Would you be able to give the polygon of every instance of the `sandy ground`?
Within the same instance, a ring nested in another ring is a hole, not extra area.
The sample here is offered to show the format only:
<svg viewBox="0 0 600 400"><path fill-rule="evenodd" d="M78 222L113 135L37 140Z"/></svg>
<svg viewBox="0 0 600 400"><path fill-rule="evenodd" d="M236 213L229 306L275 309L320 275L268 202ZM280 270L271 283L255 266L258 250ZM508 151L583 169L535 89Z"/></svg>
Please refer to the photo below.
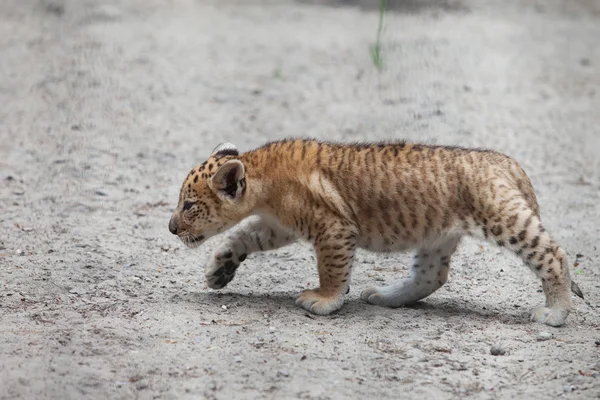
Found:
<svg viewBox="0 0 600 400"><path fill-rule="evenodd" d="M0 7L0 399L192 399L547 398L600 399L600 206L600 3L593 1L409 1L392 4L384 36L384 71L375 69L368 54L377 29L377 8L367 1L339 1L45 0L2 0ZM573 273L589 304L578 299L566 326L556 329L527 321L530 310L544 301L539 282L515 257L486 244L465 240L454 259L449 284L415 307L393 310L366 305L358 297L367 284L390 282L408 273L409 255L359 254L347 303L338 314L315 318L293 305L297 292L318 282L312 251L305 243L250 257L225 291L209 291L203 279L203 264L220 238L216 237L196 251L187 250L167 230L183 177L221 141L233 141L244 151L272 139L302 135L351 141L399 138L497 149L518 159L533 179L547 228L569 253ZM491 346L499 346L506 354L490 355Z"/></svg>

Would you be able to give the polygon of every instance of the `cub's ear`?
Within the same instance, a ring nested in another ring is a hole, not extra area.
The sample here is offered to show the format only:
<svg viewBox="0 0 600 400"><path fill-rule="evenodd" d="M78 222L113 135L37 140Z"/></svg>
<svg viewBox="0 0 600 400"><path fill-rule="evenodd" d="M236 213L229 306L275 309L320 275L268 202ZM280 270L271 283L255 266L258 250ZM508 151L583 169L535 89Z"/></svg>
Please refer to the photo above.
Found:
<svg viewBox="0 0 600 400"><path fill-rule="evenodd" d="M217 170L210 180L212 190L222 199L233 202L241 198L245 191L246 184L245 177L245 168L243 163L238 160L229 160L218 168Z"/></svg>
<svg viewBox="0 0 600 400"><path fill-rule="evenodd" d="M235 145L231 143L226 142L220 144L211 152L211 156L227 156L225 155L237 156L239 155L239 151Z"/></svg>

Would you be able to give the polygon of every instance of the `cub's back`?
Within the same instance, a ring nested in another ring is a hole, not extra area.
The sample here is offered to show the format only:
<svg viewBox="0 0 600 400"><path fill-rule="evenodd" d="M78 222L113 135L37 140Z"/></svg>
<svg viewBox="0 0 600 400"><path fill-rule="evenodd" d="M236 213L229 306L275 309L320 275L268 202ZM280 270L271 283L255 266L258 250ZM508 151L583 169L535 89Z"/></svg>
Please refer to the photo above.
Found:
<svg viewBox="0 0 600 400"><path fill-rule="evenodd" d="M328 200L341 198L344 207L366 236L396 237L405 241L452 227L483 202L495 201L494 196L502 198L502 188L520 191L537 213L537 203L529 180L517 162L502 154L493 151L455 147L436 146L399 142L356 144L329 143L311 140L287 140L268 144L248 155L248 162L269 162L278 166L275 179L286 181L301 180L312 194L320 194L324 201L335 208L337 202Z"/></svg>

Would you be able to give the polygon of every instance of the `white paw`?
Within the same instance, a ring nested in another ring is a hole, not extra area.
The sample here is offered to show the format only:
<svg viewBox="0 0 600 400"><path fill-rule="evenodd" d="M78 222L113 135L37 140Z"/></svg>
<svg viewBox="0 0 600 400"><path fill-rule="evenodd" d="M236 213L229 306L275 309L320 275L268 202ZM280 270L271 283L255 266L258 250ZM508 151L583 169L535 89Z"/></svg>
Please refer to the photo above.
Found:
<svg viewBox="0 0 600 400"><path fill-rule="evenodd" d="M378 305L378 306L395 308L416 302L419 298L419 294L415 293L412 287L409 283L411 281L405 281L400 284L396 284L388 286L378 287L369 287L361 292L361 299L371 304Z"/></svg>
<svg viewBox="0 0 600 400"><path fill-rule="evenodd" d="M402 305L392 299L389 295L389 293L384 293L386 292L385 287L369 287L361 292L361 299L371 304L380 306L385 307L398 307Z"/></svg>
<svg viewBox="0 0 600 400"><path fill-rule="evenodd" d="M378 287L368 287L362 291L360 296L362 300L367 302L371 304L379 305L383 305L379 303L384 299L381 295Z"/></svg>
<svg viewBox="0 0 600 400"><path fill-rule="evenodd" d="M537 307L531 315L531 321L543 323L550 326L557 327L563 325L569 313L569 309L559 308Z"/></svg>
<svg viewBox="0 0 600 400"><path fill-rule="evenodd" d="M213 289L221 289L234 279L235 273L241 262L243 262L246 258L246 253L238 256L230 249L220 249L213 255L207 264L205 270L205 275L208 286Z"/></svg>
<svg viewBox="0 0 600 400"><path fill-rule="evenodd" d="M331 297L327 297L320 295L318 289L313 290L303 290L296 301L296 304L313 313L319 315L327 315L338 310L342 307L344 300L343 295Z"/></svg>

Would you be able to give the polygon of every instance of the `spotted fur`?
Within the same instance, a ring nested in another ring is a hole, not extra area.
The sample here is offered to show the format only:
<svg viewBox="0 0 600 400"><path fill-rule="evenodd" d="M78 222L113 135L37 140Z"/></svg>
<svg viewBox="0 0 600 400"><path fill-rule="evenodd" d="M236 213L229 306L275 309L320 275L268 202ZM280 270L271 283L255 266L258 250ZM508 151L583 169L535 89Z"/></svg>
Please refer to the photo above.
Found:
<svg viewBox="0 0 600 400"><path fill-rule="evenodd" d="M297 302L301 307L323 316L339 309L349 288L353 261L357 247L377 252L416 251L411 276L388 286L366 288L360 296L365 302L393 308L413 303L430 295L447 281L451 258L463 236L468 235L482 239L513 251L541 279L547 303L533 312L532 319L555 327L563 324L572 307L570 289L583 298L578 286L571 282L566 255L542 225L537 201L530 180L515 160L494 151L406 143L402 142L355 144L326 143L313 140L290 139L271 143L240 155L234 145L226 143L216 148L207 161L192 170L183 183L177 208L169 224L169 229L191 247L199 246L205 239L232 227L204 270L210 288L222 288L232 280L238 267L251 253L279 248L301 238L312 243L316 253L320 288L301 292Z"/></svg>

